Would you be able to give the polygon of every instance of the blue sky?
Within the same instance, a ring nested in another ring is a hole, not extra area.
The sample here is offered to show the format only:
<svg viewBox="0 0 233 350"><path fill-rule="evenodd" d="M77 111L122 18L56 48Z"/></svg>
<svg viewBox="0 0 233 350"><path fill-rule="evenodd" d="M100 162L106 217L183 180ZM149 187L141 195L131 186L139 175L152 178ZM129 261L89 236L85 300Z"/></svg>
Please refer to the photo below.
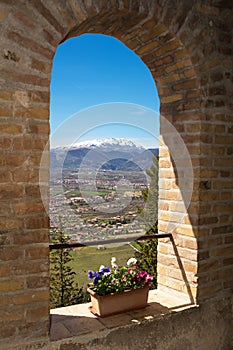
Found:
<svg viewBox="0 0 233 350"><path fill-rule="evenodd" d="M129 138L146 147L154 146L159 132L159 120L158 116L159 106L159 99L154 81L148 68L136 54L115 38L98 34L86 34L70 39L58 47L54 58L51 85L51 146L63 145L95 138L116 137Z"/></svg>

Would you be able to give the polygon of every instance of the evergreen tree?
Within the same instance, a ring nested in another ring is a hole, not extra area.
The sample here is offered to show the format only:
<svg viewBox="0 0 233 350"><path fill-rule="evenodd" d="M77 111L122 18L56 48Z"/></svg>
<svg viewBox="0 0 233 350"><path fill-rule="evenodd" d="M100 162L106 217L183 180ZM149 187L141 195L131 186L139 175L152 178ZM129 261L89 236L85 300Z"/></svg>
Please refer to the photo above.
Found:
<svg viewBox="0 0 233 350"><path fill-rule="evenodd" d="M74 279L75 273L72 269L70 263L72 259L69 249L57 249L51 251L50 256L50 307L54 308L66 306L83 302L83 291L81 287L80 289L76 283L75 285ZM64 233L61 229L54 229L52 233L52 243L66 243L67 240Z"/></svg>
<svg viewBox="0 0 233 350"><path fill-rule="evenodd" d="M142 192L144 199L145 205L144 209L139 210L142 219L145 225L147 235L154 234L158 232L157 226L158 220L158 157L153 155L153 164L147 172L148 176L150 176L150 183L149 188L147 188ZM135 252L135 257L138 261L138 265L141 269L146 271L154 277L152 288L157 288L157 239L152 240L144 241L137 243L138 251Z"/></svg>

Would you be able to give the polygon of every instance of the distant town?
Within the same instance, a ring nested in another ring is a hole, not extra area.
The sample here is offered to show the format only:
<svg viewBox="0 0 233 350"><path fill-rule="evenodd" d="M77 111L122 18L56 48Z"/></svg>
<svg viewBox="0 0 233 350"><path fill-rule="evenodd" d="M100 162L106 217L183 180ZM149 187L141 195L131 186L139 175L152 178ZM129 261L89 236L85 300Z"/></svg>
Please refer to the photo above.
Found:
<svg viewBox="0 0 233 350"><path fill-rule="evenodd" d="M90 181L77 179L77 171L71 170L66 170L63 174L63 183L61 184L59 179L53 178L50 187L50 220L52 229L60 226L69 237L70 242L83 242L93 240L101 240L114 238L131 234L138 235L143 234L143 226L137 219L140 211L145 205L142 194L142 190L146 188L145 180L140 172L117 172L117 177L126 178L131 184L133 188L131 191L120 192L116 185L116 171L100 171L98 174L98 179L96 183L98 196L103 199L103 204L98 205L98 210L95 209L96 203L96 195L91 191ZM123 197L127 205L118 211L119 206L118 197L120 193ZM85 188L85 191L80 192L80 186L85 185L87 181L90 189ZM91 174L91 169L86 169L87 173ZM63 192L60 191L62 185Z"/></svg>
<svg viewBox="0 0 233 350"><path fill-rule="evenodd" d="M148 150L136 145L131 141L123 139L107 139L80 146L69 148L58 148L51 151L50 205L50 217L51 233L57 228L63 230L70 242L79 242L94 241L124 237L130 235L141 235L145 233L143 220L140 220L140 213L145 205L143 192L148 186L150 180L146 173L152 163L152 156L158 151L152 149Z"/></svg>

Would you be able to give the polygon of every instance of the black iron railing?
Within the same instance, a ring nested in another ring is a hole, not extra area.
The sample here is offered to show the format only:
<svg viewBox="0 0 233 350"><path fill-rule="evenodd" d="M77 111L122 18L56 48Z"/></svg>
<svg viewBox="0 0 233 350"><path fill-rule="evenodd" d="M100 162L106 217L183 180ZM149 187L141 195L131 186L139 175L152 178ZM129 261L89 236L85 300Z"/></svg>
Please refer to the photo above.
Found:
<svg viewBox="0 0 233 350"><path fill-rule="evenodd" d="M134 241L142 241L155 239L164 238L170 238L172 241L172 234L170 233L164 233L164 234L144 235L139 237L137 236L128 236L127 238L123 238L104 240L92 241L88 241L84 243L62 243L50 244L49 246L50 250L60 249L75 248L89 246L103 245L113 243L133 242Z"/></svg>

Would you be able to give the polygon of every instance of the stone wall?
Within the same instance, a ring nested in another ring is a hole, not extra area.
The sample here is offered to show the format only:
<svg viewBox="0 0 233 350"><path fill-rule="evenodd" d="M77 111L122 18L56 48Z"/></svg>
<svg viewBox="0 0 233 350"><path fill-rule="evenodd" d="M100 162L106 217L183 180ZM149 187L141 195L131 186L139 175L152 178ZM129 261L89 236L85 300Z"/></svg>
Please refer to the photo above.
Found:
<svg viewBox="0 0 233 350"><path fill-rule="evenodd" d="M216 300L208 301L199 308L191 309L168 315L161 318L143 322L139 324L110 330L108 334L101 335L101 331L99 334L91 335L90 339L86 337L58 342L51 344L51 350L74 350L78 348L85 350L107 350L111 349L116 350L120 349L127 350L135 349L140 350L149 350L153 349L160 350L197 350L220 350L229 350L233 347L232 326L232 316L230 312L232 306L230 298L219 298Z"/></svg>
<svg viewBox="0 0 233 350"><path fill-rule="evenodd" d="M230 350L233 346L233 340L232 327L233 321L232 316L233 298L220 296L216 299L208 300L201 306L165 315L163 317L153 318L137 323L132 323L127 326L117 327L103 330L99 330L93 333L84 335L77 337L69 338L52 342L48 342L43 340L29 343L24 341L20 344L8 346L3 350L34 350L38 349L45 350L74 350L78 349L87 350L116 350L120 349L125 350L129 350L133 349L140 350L149 350L153 349L160 350L197 350Z"/></svg>
<svg viewBox="0 0 233 350"><path fill-rule="evenodd" d="M233 225L232 156L233 152L232 71L232 5L230 1L168 0L160 1L138 0L133 1L77 0L21 0L15 1L1 0L0 7L1 32L0 53L1 64L0 91L0 140L1 156L0 185L0 240L1 244L0 257L1 262L0 277L0 338L3 344L11 339L33 339L49 337L49 305L48 216L41 198L41 190L47 194L49 174L49 160L42 170L40 166L41 156L47 152L46 147L49 135L49 88L53 56L59 43L71 37L86 33L100 33L115 36L138 54L149 68L156 82L161 102L160 183L159 222L159 232L173 232L174 242L165 239L158 244L158 276L159 288L181 294L192 303L201 303L223 291L230 292L233 286Z"/></svg>

